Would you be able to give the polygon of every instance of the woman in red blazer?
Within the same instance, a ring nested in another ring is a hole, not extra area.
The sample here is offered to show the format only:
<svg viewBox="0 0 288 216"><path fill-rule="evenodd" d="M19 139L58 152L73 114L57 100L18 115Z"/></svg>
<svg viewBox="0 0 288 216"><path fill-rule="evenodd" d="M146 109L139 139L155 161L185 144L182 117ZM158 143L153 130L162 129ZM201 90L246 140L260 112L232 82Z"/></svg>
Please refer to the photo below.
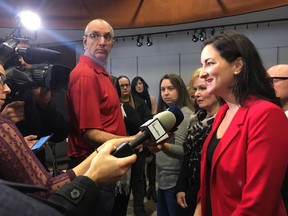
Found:
<svg viewBox="0 0 288 216"><path fill-rule="evenodd" d="M201 62L203 66L200 76L206 80L208 91L224 99L227 103L221 107L215 118L213 127L203 146L201 164L201 184L198 199L198 203L194 215L233 216L239 215L252 216L281 216L287 215L281 195L281 189L288 162L288 122L273 88L272 84L253 43L244 35L234 32L227 32L207 40L204 44L201 56Z"/></svg>

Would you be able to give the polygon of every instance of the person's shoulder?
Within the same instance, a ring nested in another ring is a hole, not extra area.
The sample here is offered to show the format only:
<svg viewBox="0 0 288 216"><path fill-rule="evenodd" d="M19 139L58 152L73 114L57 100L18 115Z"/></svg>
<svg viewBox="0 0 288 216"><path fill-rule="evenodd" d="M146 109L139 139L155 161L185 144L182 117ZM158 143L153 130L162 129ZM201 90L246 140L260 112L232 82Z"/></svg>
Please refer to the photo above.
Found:
<svg viewBox="0 0 288 216"><path fill-rule="evenodd" d="M141 104L145 104L144 103L146 104L145 100L139 95L135 94L132 94L132 96L134 100L135 101Z"/></svg>
<svg viewBox="0 0 288 216"><path fill-rule="evenodd" d="M0 118L0 124L5 124L14 125L11 121L5 118L1 117Z"/></svg>
<svg viewBox="0 0 288 216"><path fill-rule="evenodd" d="M184 113L188 113L192 114L193 113L193 109L192 111L189 107L185 106L181 108L181 111Z"/></svg>
<svg viewBox="0 0 288 216"><path fill-rule="evenodd" d="M272 102L262 99L258 99L256 100L252 100L248 107L250 115L256 118L259 116L269 116L277 118L278 115L283 116L281 115L285 116L285 114L282 108Z"/></svg>
<svg viewBox="0 0 288 216"><path fill-rule="evenodd" d="M151 95L150 94L150 98L151 102L155 102L154 101L156 102L156 97Z"/></svg>
<svg viewBox="0 0 288 216"><path fill-rule="evenodd" d="M251 101L250 105L248 106L252 109L259 110L259 111L261 110L274 109L278 110L282 110L281 107L280 107L274 103L263 99L259 99Z"/></svg>

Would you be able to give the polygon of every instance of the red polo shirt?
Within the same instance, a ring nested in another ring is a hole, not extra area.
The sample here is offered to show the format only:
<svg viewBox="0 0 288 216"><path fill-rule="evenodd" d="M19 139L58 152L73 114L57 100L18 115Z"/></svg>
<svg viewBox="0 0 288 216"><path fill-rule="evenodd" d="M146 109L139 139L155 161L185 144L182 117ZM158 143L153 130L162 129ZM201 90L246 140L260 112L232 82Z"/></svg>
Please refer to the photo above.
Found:
<svg viewBox="0 0 288 216"><path fill-rule="evenodd" d="M126 130L120 106L120 102L115 88L107 71L103 71L100 67L87 56L82 55L80 58L78 63L70 74L68 90L66 97L68 106L70 120L69 125L69 142L68 157L83 159L87 157L93 149L86 144L82 133L87 129L95 128L114 134L124 136L126 135Z"/></svg>

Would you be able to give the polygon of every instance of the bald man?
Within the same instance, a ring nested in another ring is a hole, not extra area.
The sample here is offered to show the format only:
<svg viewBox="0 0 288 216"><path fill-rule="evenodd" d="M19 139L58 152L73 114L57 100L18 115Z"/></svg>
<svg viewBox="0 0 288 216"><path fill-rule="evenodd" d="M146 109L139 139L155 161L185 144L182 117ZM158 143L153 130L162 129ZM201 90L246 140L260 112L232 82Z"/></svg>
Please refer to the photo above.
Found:
<svg viewBox="0 0 288 216"><path fill-rule="evenodd" d="M69 80L68 91L66 96L69 114L69 144L68 153L69 161L68 168L73 168L91 154L92 152L106 141L114 138L126 136L126 130L118 96L116 89L113 84L109 73L106 69L108 56L113 47L114 37L114 31L110 24L101 19L95 19L88 23L84 31L83 42L84 53L80 56L79 61L70 74ZM115 186L101 188L101 202L98 203L98 215L105 216L111 214L115 195Z"/></svg>
<svg viewBox="0 0 288 216"><path fill-rule="evenodd" d="M278 97L280 98L283 110L285 111L287 118L288 116L288 64L278 64L280 65L271 66L273 67L269 68L267 72L268 72L273 81L274 88Z"/></svg>
<svg viewBox="0 0 288 216"><path fill-rule="evenodd" d="M272 79L273 81L274 88L278 97L280 98L283 110L284 110L287 117L288 117L288 64L281 64L273 66L267 70L268 73ZM286 170L286 176L284 180L283 188L282 189L282 193L287 213L288 215L288 173Z"/></svg>

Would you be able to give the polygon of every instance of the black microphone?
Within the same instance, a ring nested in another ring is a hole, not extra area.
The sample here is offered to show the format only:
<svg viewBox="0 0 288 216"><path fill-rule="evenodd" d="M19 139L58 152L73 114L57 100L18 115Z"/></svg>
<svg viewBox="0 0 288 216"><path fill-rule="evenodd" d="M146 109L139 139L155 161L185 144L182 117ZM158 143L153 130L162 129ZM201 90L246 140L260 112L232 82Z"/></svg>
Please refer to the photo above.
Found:
<svg viewBox="0 0 288 216"><path fill-rule="evenodd" d="M15 51L22 56L26 63L27 62L29 64L40 64L44 62L53 62L57 61L61 59L62 55L60 52L53 50L45 48L40 48L38 47L34 48L30 47L24 48L26 47L20 48L21 47L17 48L16 47Z"/></svg>
<svg viewBox="0 0 288 216"><path fill-rule="evenodd" d="M143 133L135 139L129 143L126 142L117 147L117 148L113 153L114 156L119 158L121 157L125 157L133 154L134 152L133 151L137 146L141 144L145 141L149 139L150 139L154 142L158 143L164 140L169 137L167 133L177 126L181 123L183 119L183 114L179 108L174 108L173 111L164 111L156 115L151 119L146 122L142 125L141 124L140 129ZM180 118L182 120L180 120L176 118Z"/></svg>

